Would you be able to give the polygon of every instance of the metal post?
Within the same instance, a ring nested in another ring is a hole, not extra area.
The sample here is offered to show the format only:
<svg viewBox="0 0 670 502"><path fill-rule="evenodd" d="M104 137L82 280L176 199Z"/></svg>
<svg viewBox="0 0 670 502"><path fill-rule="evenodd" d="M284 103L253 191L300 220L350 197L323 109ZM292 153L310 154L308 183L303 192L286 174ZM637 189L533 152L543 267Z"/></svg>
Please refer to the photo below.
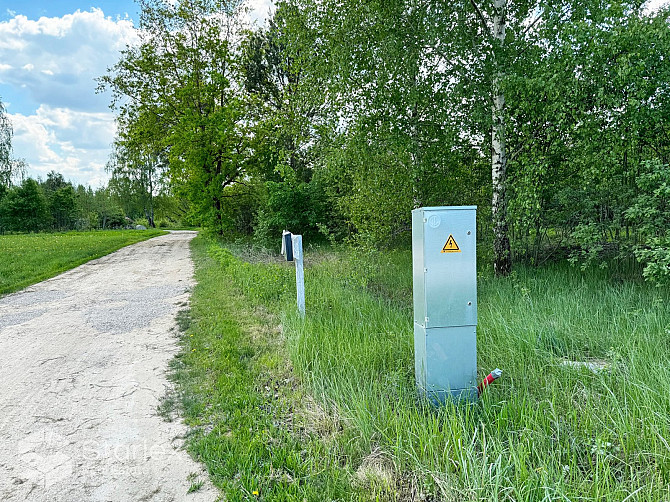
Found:
<svg viewBox="0 0 670 502"><path fill-rule="evenodd" d="M303 260L302 239L302 235L292 235L293 251L293 256L296 267L296 281L297 299L298 309L301 315L305 316L305 300L304 279Z"/></svg>

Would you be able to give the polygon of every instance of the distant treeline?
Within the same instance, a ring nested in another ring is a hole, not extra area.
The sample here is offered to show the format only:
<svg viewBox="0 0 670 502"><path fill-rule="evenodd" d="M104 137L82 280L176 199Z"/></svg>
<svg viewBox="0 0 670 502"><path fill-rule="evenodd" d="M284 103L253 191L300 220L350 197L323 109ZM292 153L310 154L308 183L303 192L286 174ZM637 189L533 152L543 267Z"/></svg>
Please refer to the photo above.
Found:
<svg viewBox="0 0 670 502"><path fill-rule="evenodd" d="M74 186L60 174L52 171L44 181L28 178L15 185L0 185L0 233L105 229L133 228L137 222L150 226L153 222L153 214L150 221L148 207L142 204L143 193L118 191L111 182L109 187L94 189L82 185ZM157 221L159 226L169 226L176 223L180 213L177 202L170 196L162 195L153 198L159 217Z"/></svg>

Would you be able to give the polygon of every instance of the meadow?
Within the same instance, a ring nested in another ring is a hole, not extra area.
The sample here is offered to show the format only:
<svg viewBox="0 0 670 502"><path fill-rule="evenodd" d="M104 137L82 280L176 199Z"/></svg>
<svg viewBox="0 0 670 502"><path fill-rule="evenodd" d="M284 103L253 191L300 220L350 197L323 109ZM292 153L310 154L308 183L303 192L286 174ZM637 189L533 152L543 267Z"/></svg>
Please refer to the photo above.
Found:
<svg viewBox="0 0 670 502"><path fill-rule="evenodd" d="M104 231L53 233L14 234L0 236L0 295L12 292L54 276L96 258L103 256L126 246L166 233L160 230L110 230Z"/></svg>
<svg viewBox="0 0 670 502"><path fill-rule="evenodd" d="M206 464L215 483L225 491L228 500L440 500L523 501L560 500L662 501L670 499L670 312L668 291L634 280L613 279L608 272L553 264L538 268L517 267L511 277L496 280L483 267L479 275L478 376L482 378L496 366L505 371L476 404L453 404L434 409L416 395L414 377L410 251L362 252L317 248L306 251L306 318L296 315L294 269L263 250L197 237L193 243L197 281L190 311L181 314L183 350L172 367L178 391L163 404L166 417L180 407L193 430L188 442L191 452ZM593 362L597 371L570 362Z"/></svg>

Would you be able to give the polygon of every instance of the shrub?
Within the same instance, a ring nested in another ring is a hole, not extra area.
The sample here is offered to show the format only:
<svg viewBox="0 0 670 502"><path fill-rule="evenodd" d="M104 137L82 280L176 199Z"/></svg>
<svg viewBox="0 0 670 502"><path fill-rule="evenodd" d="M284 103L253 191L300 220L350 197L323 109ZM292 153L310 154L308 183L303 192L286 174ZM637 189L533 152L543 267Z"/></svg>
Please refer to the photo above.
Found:
<svg viewBox="0 0 670 502"><path fill-rule="evenodd" d="M646 279L659 284L670 284L670 169L659 160L643 162L642 171L636 179L636 183L640 191L633 204L625 213L628 220L636 225L641 238L641 243L636 246L634 251L636 259L644 265L643 275Z"/></svg>
<svg viewBox="0 0 670 502"><path fill-rule="evenodd" d="M266 182L267 196L266 205L258 211L255 233L256 238L264 244L269 244L277 241L284 229L296 234L301 234L307 239L313 240L322 238L319 227L327 222L327 207L324 192L317 182L306 183L304 182L296 183L286 181L282 182Z"/></svg>
<svg viewBox="0 0 670 502"><path fill-rule="evenodd" d="M47 201L42 190L39 185L35 180L28 178L20 186L11 188L3 198L0 208L0 226L5 230L20 232L35 232L43 230L49 226L50 222L50 215L48 211Z"/></svg>
<svg viewBox="0 0 670 502"><path fill-rule="evenodd" d="M125 216L123 212L120 208L116 207L110 207L99 211L98 216L99 224L99 228L106 229L118 229L122 228L125 224Z"/></svg>

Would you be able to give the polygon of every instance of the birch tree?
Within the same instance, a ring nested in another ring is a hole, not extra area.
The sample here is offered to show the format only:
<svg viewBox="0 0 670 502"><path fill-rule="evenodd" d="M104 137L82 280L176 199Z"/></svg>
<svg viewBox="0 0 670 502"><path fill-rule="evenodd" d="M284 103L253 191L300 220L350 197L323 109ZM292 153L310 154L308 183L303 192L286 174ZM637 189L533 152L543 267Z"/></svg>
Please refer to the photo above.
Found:
<svg viewBox="0 0 670 502"><path fill-rule="evenodd" d="M492 163L492 211L494 242L494 272L498 275L508 275L511 269L511 252L508 231L507 206L507 167L505 99L502 83L504 68L500 56L505 51L506 19L506 9L508 0L495 0L494 4L493 17L494 65L492 83L492 126L491 141Z"/></svg>
<svg viewBox="0 0 670 502"><path fill-rule="evenodd" d="M2 193L3 188L7 189L10 185L12 177L12 169L13 165L12 158L12 143L13 130L12 125L7 116L4 104L0 100L0 193Z"/></svg>

